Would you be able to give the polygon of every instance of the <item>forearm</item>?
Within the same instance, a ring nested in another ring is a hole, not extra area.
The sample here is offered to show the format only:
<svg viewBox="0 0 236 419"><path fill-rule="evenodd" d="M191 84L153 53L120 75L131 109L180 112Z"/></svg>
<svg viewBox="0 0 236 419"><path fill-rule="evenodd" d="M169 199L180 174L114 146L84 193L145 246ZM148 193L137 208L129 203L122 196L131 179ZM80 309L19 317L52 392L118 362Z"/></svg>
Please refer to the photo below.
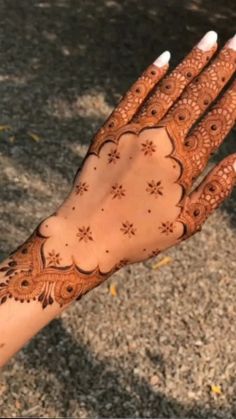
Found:
<svg viewBox="0 0 236 419"><path fill-rule="evenodd" d="M57 266L59 255L51 253L50 258L44 255L44 246L47 239L40 234L38 229L25 244L21 246L4 261L0 265L0 366L4 365L11 356L20 349L23 345L56 316L62 312L69 304L80 297L103 281L107 277L101 274L96 270L92 272L80 272L78 268L72 262L70 266L64 267Z"/></svg>

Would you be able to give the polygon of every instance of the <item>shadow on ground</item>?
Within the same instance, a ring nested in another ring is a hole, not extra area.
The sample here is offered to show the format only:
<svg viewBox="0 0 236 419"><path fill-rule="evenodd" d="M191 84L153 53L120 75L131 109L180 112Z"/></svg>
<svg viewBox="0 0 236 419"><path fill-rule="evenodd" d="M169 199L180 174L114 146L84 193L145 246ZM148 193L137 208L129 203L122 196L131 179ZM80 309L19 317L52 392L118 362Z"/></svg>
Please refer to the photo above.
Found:
<svg viewBox="0 0 236 419"><path fill-rule="evenodd" d="M58 380L61 399L57 400L58 414L63 417L73 417L73 400L83 404L92 417L137 417L191 418L211 418L224 417L222 409L218 416L216 410L206 409L202 406L189 407L181 405L176 401L153 389L150 384L143 379L136 376L131 371L124 371L121 365L115 370L113 362L109 363L109 359L104 360L97 360L87 346L78 344L64 328L61 319L54 321L29 344L24 350L24 363L29 375L31 368L35 369L44 370L47 380L43 388L42 380L38 385L42 392L46 392L49 400L54 404L55 396L53 379ZM235 417L236 411L229 408L225 413L225 417ZM125 381L126 386L122 385L122 376L126 377ZM161 364L160 359L153 361ZM148 352L146 356L152 356ZM35 357L38 352L38 358ZM105 399L107 403L103 404Z"/></svg>

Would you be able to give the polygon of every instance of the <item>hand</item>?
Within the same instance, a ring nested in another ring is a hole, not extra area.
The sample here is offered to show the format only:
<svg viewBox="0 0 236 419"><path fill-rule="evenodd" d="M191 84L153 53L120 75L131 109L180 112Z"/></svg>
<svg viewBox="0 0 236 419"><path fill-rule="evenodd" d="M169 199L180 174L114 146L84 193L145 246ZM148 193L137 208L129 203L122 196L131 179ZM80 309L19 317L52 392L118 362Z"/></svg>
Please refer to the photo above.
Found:
<svg viewBox="0 0 236 419"><path fill-rule="evenodd" d="M213 169L196 189L191 190L193 183L205 167L211 155L219 146L235 123L236 109L236 83L231 84L220 100L203 116L206 111L235 72L236 64L236 36L229 41L213 61L209 63L217 48L215 32L209 32L173 72L161 81L168 68L169 53L165 52L145 72L131 88L93 140L82 167L78 172L69 196L54 215L45 220L39 227L33 238L11 258L12 265L9 284L1 289L4 301L10 295L23 301L38 298L45 307L53 302L53 298L61 305L68 303L100 283L112 273L125 264L144 260L184 240L199 230L206 219L231 193L236 177L236 154L229 156Z"/></svg>

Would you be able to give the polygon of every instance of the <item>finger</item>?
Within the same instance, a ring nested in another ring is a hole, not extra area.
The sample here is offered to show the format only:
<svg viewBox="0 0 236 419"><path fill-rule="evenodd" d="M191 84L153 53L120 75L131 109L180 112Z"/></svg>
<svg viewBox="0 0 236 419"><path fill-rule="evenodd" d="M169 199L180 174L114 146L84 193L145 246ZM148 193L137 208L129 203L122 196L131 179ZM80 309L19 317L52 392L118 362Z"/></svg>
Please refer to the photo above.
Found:
<svg viewBox="0 0 236 419"><path fill-rule="evenodd" d="M188 237L200 230L202 225L212 212L231 194L232 190L236 183L236 152L226 158L211 171L194 191L186 198L182 212L178 220L184 224L186 233L184 238Z"/></svg>
<svg viewBox="0 0 236 419"><path fill-rule="evenodd" d="M99 149L101 144L105 141L113 138L118 129L125 125L130 121L145 99L160 80L164 76L168 69L168 63L170 59L170 55L169 51L166 51L158 57L144 72L128 91L102 127L95 136L91 148Z"/></svg>
<svg viewBox="0 0 236 419"><path fill-rule="evenodd" d="M203 171L212 153L219 147L235 124L236 114L236 81L233 83L223 96L206 116L202 120L184 141L184 153L186 162L188 162L183 172L183 183L185 187L189 187L200 173Z"/></svg>
<svg viewBox="0 0 236 419"><path fill-rule="evenodd" d="M217 48L217 34L213 31L209 31L180 64L167 76L163 80L155 89L153 93L138 113L133 119L140 123L148 121L154 123L159 122L173 104L179 97L185 88L192 80L196 76L201 72L204 67L212 57Z"/></svg>
<svg viewBox="0 0 236 419"><path fill-rule="evenodd" d="M190 84L179 100L171 109L166 116L160 123L161 126L165 126L170 136L177 141L183 140L192 126L206 110L211 103L212 103L235 72L236 66L236 34L225 46L220 52L217 57L213 62L195 81Z"/></svg>

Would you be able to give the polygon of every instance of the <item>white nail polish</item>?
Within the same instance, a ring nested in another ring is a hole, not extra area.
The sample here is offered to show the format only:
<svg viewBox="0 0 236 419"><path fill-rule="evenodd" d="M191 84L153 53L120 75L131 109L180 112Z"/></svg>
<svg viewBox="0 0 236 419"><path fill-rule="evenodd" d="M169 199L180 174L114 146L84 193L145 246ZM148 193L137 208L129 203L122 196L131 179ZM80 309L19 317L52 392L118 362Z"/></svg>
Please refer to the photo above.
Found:
<svg viewBox="0 0 236 419"><path fill-rule="evenodd" d="M205 35L200 41L197 46L197 47L203 51L207 51L209 50L216 44L218 36L216 32L214 31L210 31L205 34Z"/></svg>
<svg viewBox="0 0 236 419"><path fill-rule="evenodd" d="M236 33L227 43L227 47L236 51Z"/></svg>
<svg viewBox="0 0 236 419"><path fill-rule="evenodd" d="M155 60L153 64L158 67L160 68L161 67L165 66L169 62L171 55L169 51L166 51L164 52Z"/></svg>

